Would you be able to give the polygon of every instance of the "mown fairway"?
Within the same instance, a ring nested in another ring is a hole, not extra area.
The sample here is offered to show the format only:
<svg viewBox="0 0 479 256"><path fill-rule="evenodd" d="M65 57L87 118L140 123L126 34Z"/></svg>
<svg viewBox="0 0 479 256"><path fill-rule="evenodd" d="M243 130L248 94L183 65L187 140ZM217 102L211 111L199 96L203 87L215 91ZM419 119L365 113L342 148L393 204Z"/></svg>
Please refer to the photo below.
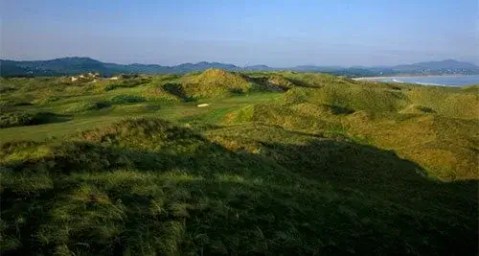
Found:
<svg viewBox="0 0 479 256"><path fill-rule="evenodd" d="M288 72L235 73L212 69L204 72L184 75L141 76L124 76L116 80L89 77L72 82L69 77L0 79L0 86L1 250L3 255L350 255L476 255L478 246L478 217L479 87L447 88L363 82L328 75Z"/></svg>

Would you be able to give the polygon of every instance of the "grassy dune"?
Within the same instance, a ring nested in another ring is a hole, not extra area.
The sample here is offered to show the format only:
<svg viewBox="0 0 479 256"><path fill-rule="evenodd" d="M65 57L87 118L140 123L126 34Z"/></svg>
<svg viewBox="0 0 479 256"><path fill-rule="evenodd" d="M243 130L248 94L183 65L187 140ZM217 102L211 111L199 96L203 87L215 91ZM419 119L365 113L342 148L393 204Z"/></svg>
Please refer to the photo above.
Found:
<svg viewBox="0 0 479 256"><path fill-rule="evenodd" d="M113 80L102 79L71 82L66 78L13 78L0 80L0 99L1 121L9 124L0 129L1 217L1 255L332 255L473 255L477 253L479 114L478 87L446 88L364 82L326 75L288 72L262 73L233 73L220 70L209 70L183 76L134 76ZM196 106L203 103L210 104L202 109ZM25 117L41 117L34 122Z"/></svg>

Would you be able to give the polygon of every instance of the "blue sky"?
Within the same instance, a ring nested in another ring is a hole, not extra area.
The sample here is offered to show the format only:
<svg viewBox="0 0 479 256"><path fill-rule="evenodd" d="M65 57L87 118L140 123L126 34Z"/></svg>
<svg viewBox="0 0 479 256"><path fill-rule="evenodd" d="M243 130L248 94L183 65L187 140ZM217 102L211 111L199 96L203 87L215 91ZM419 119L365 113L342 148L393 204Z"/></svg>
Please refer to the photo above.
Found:
<svg viewBox="0 0 479 256"><path fill-rule="evenodd" d="M163 1L87 0L0 0L0 15L1 19L0 46L1 58L22 60L47 59L68 56L87 56L104 61L120 63L149 63L172 65L187 62L214 61L244 65L264 64L277 67L308 64L321 65L387 65L453 58L479 64L479 9L477 0L346 0L342 1L300 0L283 1L263 0L190 0Z"/></svg>

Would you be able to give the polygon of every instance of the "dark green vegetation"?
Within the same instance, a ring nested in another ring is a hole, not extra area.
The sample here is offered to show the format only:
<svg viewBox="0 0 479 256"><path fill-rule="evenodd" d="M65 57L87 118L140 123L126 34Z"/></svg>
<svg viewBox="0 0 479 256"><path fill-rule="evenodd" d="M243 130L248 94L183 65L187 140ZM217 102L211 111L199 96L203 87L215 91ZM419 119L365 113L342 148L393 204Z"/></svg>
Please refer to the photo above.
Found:
<svg viewBox="0 0 479 256"><path fill-rule="evenodd" d="M67 116L63 115L58 115L53 113L47 112L27 113L29 112L9 112L5 113L1 113L0 118L0 128L19 126L33 125L49 123L56 122L60 122L64 120L68 120Z"/></svg>
<svg viewBox="0 0 479 256"><path fill-rule="evenodd" d="M273 71L286 70L283 68L275 68L263 65L259 65L240 67L230 64L212 62L186 63L174 66L164 66L153 64L132 64L126 65L111 63L106 63L86 57L69 57L56 59L39 61L22 61L0 60L0 76L6 77L21 76L31 77L40 76L52 76L71 75L90 72L99 72L105 75L110 75L126 73L157 74L167 74L172 73L183 74L188 72L203 71L211 68L222 69L230 71ZM416 63L407 65L401 65L385 67L368 67L314 66L298 66L285 68L290 70L304 72L319 72L352 77L380 76L408 74L411 75L438 75L451 74L455 75L462 74L479 74L479 67L473 64L449 59L449 60L425 62Z"/></svg>
<svg viewBox="0 0 479 256"><path fill-rule="evenodd" d="M218 70L209 70L197 74L150 76L126 76L115 80L90 78L72 83L68 77L49 78L10 78L1 80L1 119L21 126L0 129L1 215L1 255L361 255L476 255L478 246L477 164L479 148L479 87L455 88L426 87L353 81L345 78L316 74L300 74L292 72L265 72L235 73ZM15 117L43 115L48 114L39 125L33 125Z"/></svg>

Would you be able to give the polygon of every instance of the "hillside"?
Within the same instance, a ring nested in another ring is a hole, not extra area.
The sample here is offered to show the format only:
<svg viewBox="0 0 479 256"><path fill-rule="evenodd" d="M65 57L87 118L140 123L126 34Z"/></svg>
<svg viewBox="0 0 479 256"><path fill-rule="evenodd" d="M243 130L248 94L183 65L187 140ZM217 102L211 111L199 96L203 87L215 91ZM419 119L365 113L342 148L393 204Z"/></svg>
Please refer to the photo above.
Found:
<svg viewBox="0 0 479 256"><path fill-rule="evenodd" d="M401 65L393 66L392 69L396 71L412 72L423 71L439 71L444 70L442 71L451 70L475 70L477 71L479 67L473 64L465 62L461 62L451 59L439 61L424 62L416 63L408 65Z"/></svg>
<svg viewBox="0 0 479 256"><path fill-rule="evenodd" d="M462 88L427 87L404 84L375 83L316 73L278 72L235 72L208 68L204 72L156 75L123 75L116 78L90 78L74 81L67 77L0 78L0 161L2 209L0 227L2 255L302 255L475 255L478 247L478 205L479 85Z"/></svg>
<svg viewBox="0 0 479 256"><path fill-rule="evenodd" d="M190 75L186 76L181 79L181 88L184 92L185 96L193 98L198 97L206 97L217 96L225 94L227 95L236 93L237 94L241 94L246 93L251 90L253 86L244 75L237 73L233 73L218 69L209 69L197 75Z"/></svg>
<svg viewBox="0 0 479 256"><path fill-rule="evenodd" d="M42 61L22 61L0 60L0 74L5 77L18 76L51 76L72 75L90 72L98 72L107 76L125 73L160 74L177 73L184 73L205 70L211 68L218 68L230 70L239 70L242 69L230 64L225 64L214 62L185 63L175 66L166 66L151 64L137 64L139 63L125 65L112 63L106 63L86 57L68 57Z"/></svg>
<svg viewBox="0 0 479 256"><path fill-rule="evenodd" d="M22 61L0 60L0 76L4 77L27 76L53 76L72 75L90 72L98 72L105 76L115 75L124 73L137 74L184 74L189 72L204 71L208 69L221 69L231 71L271 71L290 70L302 72L319 72L352 77L378 76L397 75L434 75L461 74L466 75L479 74L479 67L470 63L453 60L449 60L425 62L404 65L377 67L351 67L329 66L304 65L292 67L275 68L264 65L256 65L241 67L235 65L213 62L184 63L176 66L165 66L154 64L125 64L106 63L86 57L69 57L50 60L34 61Z"/></svg>

